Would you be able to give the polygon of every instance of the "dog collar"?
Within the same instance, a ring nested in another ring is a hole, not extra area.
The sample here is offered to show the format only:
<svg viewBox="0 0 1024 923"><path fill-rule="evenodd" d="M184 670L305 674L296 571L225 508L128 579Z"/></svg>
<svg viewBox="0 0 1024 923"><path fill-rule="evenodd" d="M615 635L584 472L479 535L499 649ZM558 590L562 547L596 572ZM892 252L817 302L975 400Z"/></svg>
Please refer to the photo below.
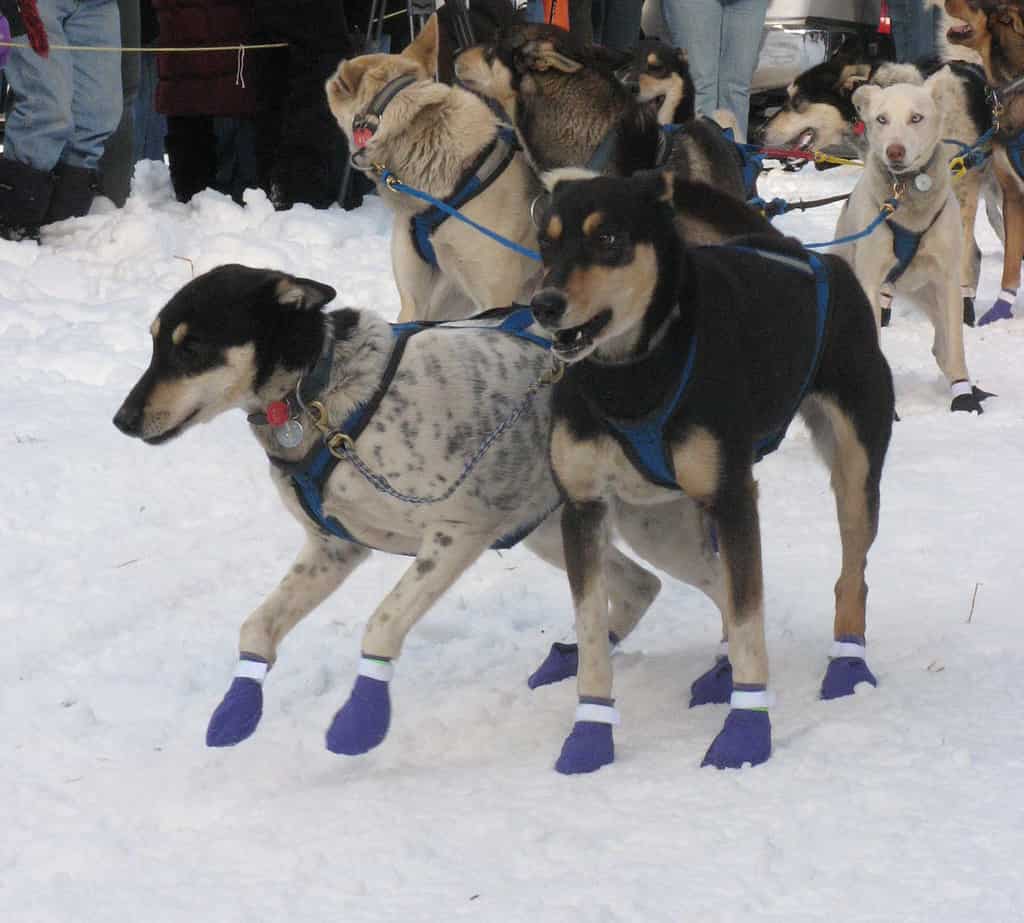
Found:
<svg viewBox="0 0 1024 923"><path fill-rule="evenodd" d="M356 115L353 120L353 141L356 147L360 149L367 145L379 126L382 114L386 108L400 92L413 84L419 82L419 78L411 74L407 74L389 81L371 100L366 109Z"/></svg>
<svg viewBox="0 0 1024 923"><path fill-rule="evenodd" d="M932 189L934 182L929 172L934 165L939 155L939 149L937 145L936 148L928 162L922 168L899 173L888 169L894 196L900 187L905 192L912 186L919 192L926 193Z"/></svg>
<svg viewBox="0 0 1024 923"><path fill-rule="evenodd" d="M315 400L326 387L329 382L332 369L335 343L334 325L330 318L326 318L324 340L320 354L314 366L301 376L293 391L280 400L270 402L264 411L247 415L250 425L269 426L273 429L276 441L284 448L296 448L304 439L304 429L298 418L305 412L308 403Z"/></svg>

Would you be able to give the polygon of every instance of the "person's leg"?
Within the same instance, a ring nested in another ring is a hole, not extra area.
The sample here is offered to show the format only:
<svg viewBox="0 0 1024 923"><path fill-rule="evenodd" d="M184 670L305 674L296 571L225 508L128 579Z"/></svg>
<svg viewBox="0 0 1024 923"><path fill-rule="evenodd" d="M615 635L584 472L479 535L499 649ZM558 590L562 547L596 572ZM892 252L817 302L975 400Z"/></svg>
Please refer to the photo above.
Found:
<svg viewBox="0 0 1024 923"><path fill-rule="evenodd" d="M153 160L162 161L164 157L164 139L167 132L166 117L156 112L154 105L157 80L157 69L156 56L152 54L141 55L139 88L135 99L133 124L134 128L134 151L133 155L135 162L142 160Z"/></svg>
<svg viewBox="0 0 1024 923"><path fill-rule="evenodd" d="M616 50L625 50L635 46L639 37L643 4L643 0L603 0L602 28L597 35L597 40L606 47Z"/></svg>
<svg viewBox="0 0 1024 923"><path fill-rule="evenodd" d="M662 0L662 12L671 37L672 44L687 51L690 71L695 87L695 103L697 111L710 116L720 105L718 95L723 9L720 0Z"/></svg>
<svg viewBox="0 0 1024 923"><path fill-rule="evenodd" d="M937 31L941 14L938 8L932 7L925 9L921 0L889 0L888 4L897 61L911 63L923 58L935 56L937 49Z"/></svg>
<svg viewBox="0 0 1024 923"><path fill-rule="evenodd" d="M216 182L217 164L217 151L212 118L205 116L169 116L167 120L168 129L165 141L172 183L176 197L181 202L187 202L196 194Z"/></svg>
<svg viewBox="0 0 1024 923"><path fill-rule="evenodd" d="M121 70L123 109L120 122L116 130L107 140L100 166L100 191L121 208L129 196L134 164L134 105L140 82L140 55L136 53L121 54ZM139 0L118 0L122 47L138 47L140 42L140 11Z"/></svg>
<svg viewBox="0 0 1024 923"><path fill-rule="evenodd" d="M41 57L29 48L11 48L11 55L5 68L5 74L13 99L13 105L7 115L4 142L4 159L18 162L39 171L49 172L55 167L71 135L72 129L71 108L73 79L71 52L51 50L47 58ZM69 43L63 28L64 19L73 7L71 0L41 0L37 7L52 45L63 45Z"/></svg>
<svg viewBox="0 0 1024 923"><path fill-rule="evenodd" d="M731 111L735 116L738 127L738 141L746 141L749 112L750 84L757 65L768 4L768 0L732 0L725 5L723 21L719 82L718 105Z"/></svg>
<svg viewBox="0 0 1024 923"><path fill-rule="evenodd" d="M591 44L594 40L594 35L592 21L592 0L558 0L558 2L569 2L569 15L570 31L572 35L585 44Z"/></svg>
<svg viewBox="0 0 1024 923"><path fill-rule="evenodd" d="M73 77L72 113L74 125L71 138L61 160L70 165L96 171L107 139L117 129L123 109L120 55L97 53L72 53ZM120 40L120 19L116 0L82 0L67 20L64 28L70 45L118 45Z"/></svg>

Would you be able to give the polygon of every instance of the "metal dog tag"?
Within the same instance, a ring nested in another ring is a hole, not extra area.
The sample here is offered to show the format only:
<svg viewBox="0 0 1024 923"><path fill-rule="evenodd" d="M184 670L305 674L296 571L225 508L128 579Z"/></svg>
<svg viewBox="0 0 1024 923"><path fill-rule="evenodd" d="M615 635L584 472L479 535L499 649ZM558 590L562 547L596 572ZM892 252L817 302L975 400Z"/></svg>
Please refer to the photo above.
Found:
<svg viewBox="0 0 1024 923"><path fill-rule="evenodd" d="M298 420L290 419L281 426L275 427L274 432L275 438L279 445L285 448L294 448L302 443L304 436L304 430L302 425Z"/></svg>
<svg viewBox="0 0 1024 923"><path fill-rule="evenodd" d="M920 173L915 177L914 182L915 187L918 191L927 192L932 188L933 182L930 176L924 173Z"/></svg>

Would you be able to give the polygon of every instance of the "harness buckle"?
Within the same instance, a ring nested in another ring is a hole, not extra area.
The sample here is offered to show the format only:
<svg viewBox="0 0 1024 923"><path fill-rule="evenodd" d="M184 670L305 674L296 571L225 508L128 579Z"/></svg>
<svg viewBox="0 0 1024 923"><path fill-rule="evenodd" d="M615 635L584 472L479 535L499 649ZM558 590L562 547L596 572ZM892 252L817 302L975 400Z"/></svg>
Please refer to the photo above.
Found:
<svg viewBox="0 0 1024 923"><path fill-rule="evenodd" d="M968 169L967 161L965 155L959 155L950 160L949 165L953 178L958 179L967 173Z"/></svg>
<svg viewBox="0 0 1024 923"><path fill-rule="evenodd" d="M333 456L339 459L344 459L347 452L354 450L354 442L351 437L342 432L338 431L333 433L325 438L325 444Z"/></svg>
<svg viewBox="0 0 1024 923"><path fill-rule="evenodd" d="M552 385L561 380L565 372L566 364L552 354L552 365L548 372L543 375L540 382L543 385Z"/></svg>

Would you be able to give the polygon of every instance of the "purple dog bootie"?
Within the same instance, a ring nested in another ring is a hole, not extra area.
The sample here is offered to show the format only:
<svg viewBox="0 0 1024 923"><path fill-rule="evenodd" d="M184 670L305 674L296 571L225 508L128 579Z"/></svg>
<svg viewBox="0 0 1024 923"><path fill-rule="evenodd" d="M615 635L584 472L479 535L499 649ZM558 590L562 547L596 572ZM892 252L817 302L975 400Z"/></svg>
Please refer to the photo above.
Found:
<svg viewBox="0 0 1024 923"><path fill-rule="evenodd" d="M355 755L367 752L383 742L389 728L390 712L389 684L394 672L393 664L388 660L363 656L360 662L359 673L349 698L335 716L326 734L326 745L328 750L336 754Z"/></svg>
<svg viewBox="0 0 1024 923"><path fill-rule="evenodd" d="M243 653L236 668L235 677L229 689L211 717L207 728L206 743L208 747L224 747L236 745L254 732L261 718L263 701L262 684L269 668L267 661L257 655Z"/></svg>
<svg viewBox="0 0 1024 923"><path fill-rule="evenodd" d="M576 676L578 671L578 647L577 643L555 642L543 662L528 679L528 688L534 689L551 684ZM609 642L613 652L620 641L614 632L609 632Z"/></svg>
<svg viewBox="0 0 1024 923"><path fill-rule="evenodd" d="M866 664L866 645L864 637L847 635L834 642L830 656L830 660L821 686L820 697L825 700L834 699L853 694L857 685L864 682L877 687L877 680Z"/></svg>
<svg viewBox="0 0 1024 923"><path fill-rule="evenodd" d="M1007 320L1013 317L1012 309L1017 294L1015 290L1003 289L992 306L977 320L977 326L981 327L1002 320Z"/></svg>
<svg viewBox="0 0 1024 923"><path fill-rule="evenodd" d="M763 685L745 684L736 684L730 700L731 709L725 720L723 727L710 746L701 765L725 769L730 768L741 769L746 763L755 766L766 761L771 753L771 730L768 708L771 703L771 696Z"/></svg>
<svg viewBox="0 0 1024 923"><path fill-rule="evenodd" d="M620 720L618 712L613 706L613 700L581 697L576 710L574 727L564 742L555 767L560 774L577 774L593 772L614 761L614 747L612 729Z"/></svg>
<svg viewBox="0 0 1024 923"><path fill-rule="evenodd" d="M691 685L690 708L706 704L723 704L729 702L733 690L732 669L731 663L728 658L728 642L724 641L720 643L720 649L714 666L696 679Z"/></svg>

